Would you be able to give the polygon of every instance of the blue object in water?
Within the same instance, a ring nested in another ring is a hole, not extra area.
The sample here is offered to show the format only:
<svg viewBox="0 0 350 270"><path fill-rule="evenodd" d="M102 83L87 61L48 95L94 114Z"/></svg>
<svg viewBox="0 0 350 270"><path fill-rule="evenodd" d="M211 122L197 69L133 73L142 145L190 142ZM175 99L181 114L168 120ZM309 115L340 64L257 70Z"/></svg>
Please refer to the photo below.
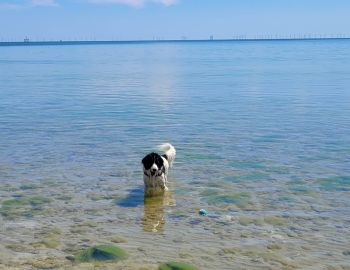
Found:
<svg viewBox="0 0 350 270"><path fill-rule="evenodd" d="M203 216L206 216L208 214L207 210L203 209L201 209L200 211L199 209L199 214Z"/></svg>

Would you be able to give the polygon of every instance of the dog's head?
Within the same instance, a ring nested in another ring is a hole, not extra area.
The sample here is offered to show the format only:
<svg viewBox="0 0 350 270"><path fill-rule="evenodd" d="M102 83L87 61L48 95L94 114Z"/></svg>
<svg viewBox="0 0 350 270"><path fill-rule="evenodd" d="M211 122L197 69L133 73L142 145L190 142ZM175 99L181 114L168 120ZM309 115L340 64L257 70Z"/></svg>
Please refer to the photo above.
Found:
<svg viewBox="0 0 350 270"><path fill-rule="evenodd" d="M162 158L159 154L155 153L151 153L147 155L142 159L142 160L144 171L147 175L152 176L156 175L162 172L163 166L164 166L164 162Z"/></svg>

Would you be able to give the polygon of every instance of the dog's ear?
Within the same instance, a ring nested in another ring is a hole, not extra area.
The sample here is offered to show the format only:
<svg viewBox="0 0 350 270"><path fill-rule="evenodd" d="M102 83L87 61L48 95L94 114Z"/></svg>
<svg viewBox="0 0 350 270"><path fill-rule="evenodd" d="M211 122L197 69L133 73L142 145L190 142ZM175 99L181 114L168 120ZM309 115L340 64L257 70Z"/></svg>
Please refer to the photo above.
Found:
<svg viewBox="0 0 350 270"><path fill-rule="evenodd" d="M153 164L153 160L151 156L152 155L149 155L145 156L142 160L143 166L144 164L145 169L149 169L152 165Z"/></svg>
<svg viewBox="0 0 350 270"><path fill-rule="evenodd" d="M163 167L164 163L164 162L161 156L157 155L156 158L155 163L156 161L156 164L158 167L159 168Z"/></svg>

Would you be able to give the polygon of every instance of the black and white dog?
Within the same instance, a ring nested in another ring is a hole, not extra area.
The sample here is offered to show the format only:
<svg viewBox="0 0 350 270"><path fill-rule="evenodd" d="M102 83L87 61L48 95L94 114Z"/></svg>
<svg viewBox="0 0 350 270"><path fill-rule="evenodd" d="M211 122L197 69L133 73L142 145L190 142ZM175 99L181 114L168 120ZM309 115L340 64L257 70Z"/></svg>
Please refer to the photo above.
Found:
<svg viewBox="0 0 350 270"><path fill-rule="evenodd" d="M163 156L153 152L147 155L142 159L143 169L143 176L145 188L145 196L154 196L163 194L164 192L168 190L167 183L168 170L171 168L176 155L176 150L170 143L166 143L159 146L160 149L164 151Z"/></svg>

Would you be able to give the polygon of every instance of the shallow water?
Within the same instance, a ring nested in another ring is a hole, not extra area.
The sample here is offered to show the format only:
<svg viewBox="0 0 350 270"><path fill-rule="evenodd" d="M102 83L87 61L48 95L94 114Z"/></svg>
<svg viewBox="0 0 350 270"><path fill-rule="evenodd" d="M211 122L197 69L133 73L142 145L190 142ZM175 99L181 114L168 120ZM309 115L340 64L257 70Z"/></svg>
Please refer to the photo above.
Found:
<svg viewBox="0 0 350 270"><path fill-rule="evenodd" d="M350 263L350 54L350 41L264 41L260 42L220 42L74 46L2 47L0 53L0 269L140 269L144 267L155 270L161 262L176 260L193 264L202 269L350 269ZM140 159L161 142L171 142L177 148L177 156L170 177L170 191L164 198L144 201ZM122 262L95 265L91 263L72 263L68 257L87 247L111 243L123 248L129 253L129 259ZM197 214L202 207L210 214L204 217Z"/></svg>

